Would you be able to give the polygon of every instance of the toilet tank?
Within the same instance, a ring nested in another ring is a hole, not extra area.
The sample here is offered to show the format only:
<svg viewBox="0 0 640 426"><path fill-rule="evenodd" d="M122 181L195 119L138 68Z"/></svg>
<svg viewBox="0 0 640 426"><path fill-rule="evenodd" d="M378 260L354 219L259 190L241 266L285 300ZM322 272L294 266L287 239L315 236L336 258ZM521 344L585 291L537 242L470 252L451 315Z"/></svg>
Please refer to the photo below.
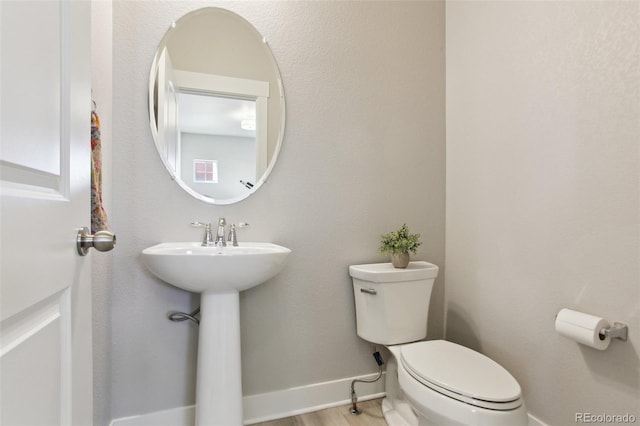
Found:
<svg viewBox="0 0 640 426"><path fill-rule="evenodd" d="M429 306L433 284L439 270L436 265L422 261L413 261L404 269L394 268L391 263L381 263L349 266L349 270L353 283L358 336L372 343L391 345L421 340L426 337Z"/></svg>

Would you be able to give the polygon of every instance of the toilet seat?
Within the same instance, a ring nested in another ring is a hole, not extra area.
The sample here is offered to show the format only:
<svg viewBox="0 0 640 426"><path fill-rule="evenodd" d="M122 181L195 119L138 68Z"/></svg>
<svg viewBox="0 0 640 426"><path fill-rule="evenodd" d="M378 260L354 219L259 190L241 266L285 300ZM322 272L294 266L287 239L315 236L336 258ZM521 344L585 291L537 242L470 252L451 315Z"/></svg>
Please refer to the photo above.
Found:
<svg viewBox="0 0 640 426"><path fill-rule="evenodd" d="M408 344L400 346L401 361L407 372L420 383L438 392L465 403L476 406L496 410L513 410L522 405L521 390L519 385L507 370L491 359L466 347L442 340L433 340ZM449 365L453 368L444 368Z"/></svg>

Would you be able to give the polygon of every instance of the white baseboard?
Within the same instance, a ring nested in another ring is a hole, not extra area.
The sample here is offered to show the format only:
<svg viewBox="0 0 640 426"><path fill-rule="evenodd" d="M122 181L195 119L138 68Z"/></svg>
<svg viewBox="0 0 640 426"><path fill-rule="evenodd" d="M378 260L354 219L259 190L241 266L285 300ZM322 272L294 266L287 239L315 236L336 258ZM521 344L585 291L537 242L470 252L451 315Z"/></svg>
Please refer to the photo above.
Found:
<svg viewBox="0 0 640 426"><path fill-rule="evenodd" d="M154 412L146 414L120 418L112 420L109 426L191 426L195 425L195 406L192 405Z"/></svg>
<svg viewBox="0 0 640 426"><path fill-rule="evenodd" d="M268 393L246 396L243 399L244 416L246 425L292 416L338 406L350 404L350 384L353 379L368 379L373 378L378 374L373 374L365 376L347 378L297 387ZM116 419L112 421L110 426L193 426L195 422L195 406L187 406L152 413ZM358 400L363 401L384 396L384 378L374 383L356 383L356 389Z"/></svg>
<svg viewBox="0 0 640 426"><path fill-rule="evenodd" d="M529 413L528 416L529 420L528 422L529 426L548 426L547 424L541 421L541 420Z"/></svg>
<svg viewBox="0 0 640 426"><path fill-rule="evenodd" d="M268 393L244 397L244 418L247 425L270 420L302 414L327 408L350 404L350 384L353 379L372 379L378 374L372 374L366 376L347 378L304 386ZM357 383L355 388L359 400L363 401L384 396L384 378L374 383Z"/></svg>
<svg viewBox="0 0 640 426"><path fill-rule="evenodd" d="M352 377L261 394L246 396L243 399L244 416L246 425L297 415L333 407L350 404L350 383L357 377ZM191 405L140 415L116 419L111 422L110 426L193 426L195 422L195 406ZM376 383L356 383L356 390L359 402L384 397L384 377ZM529 414L529 426L548 426L533 415ZM356 378L373 378L377 374L372 374Z"/></svg>

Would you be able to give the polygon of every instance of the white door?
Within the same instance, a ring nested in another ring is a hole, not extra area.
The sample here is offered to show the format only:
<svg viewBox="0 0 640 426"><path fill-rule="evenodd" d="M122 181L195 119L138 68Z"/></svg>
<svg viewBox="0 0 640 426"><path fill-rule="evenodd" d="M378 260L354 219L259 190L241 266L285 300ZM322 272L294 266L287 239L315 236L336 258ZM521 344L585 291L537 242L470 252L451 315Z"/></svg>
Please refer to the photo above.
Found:
<svg viewBox="0 0 640 426"><path fill-rule="evenodd" d="M1 75L0 138L0 251L1 259L0 294L0 424L4 426L23 425L90 425L92 421L91 256L81 257L76 253L75 240L78 228L90 225L90 3L86 1L16 1L0 0Z"/></svg>

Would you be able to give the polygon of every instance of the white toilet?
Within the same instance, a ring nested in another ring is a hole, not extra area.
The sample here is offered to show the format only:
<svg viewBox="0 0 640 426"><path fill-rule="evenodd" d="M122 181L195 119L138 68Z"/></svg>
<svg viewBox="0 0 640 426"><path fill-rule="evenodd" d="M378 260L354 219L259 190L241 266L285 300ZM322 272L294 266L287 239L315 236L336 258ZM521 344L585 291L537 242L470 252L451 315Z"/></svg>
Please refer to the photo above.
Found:
<svg viewBox="0 0 640 426"><path fill-rule="evenodd" d="M350 266L349 271L353 281L358 336L370 342L385 345L393 356L387 363L385 391L387 395L382 404L384 416L390 426L410 425L414 426L439 425L484 425L527 426L528 418L520 387L508 371L489 358L468 348L443 340L419 341L426 337L429 302L434 281L438 273L438 267L428 262L416 261L409 263L406 269L395 269L390 263L357 265Z"/></svg>

